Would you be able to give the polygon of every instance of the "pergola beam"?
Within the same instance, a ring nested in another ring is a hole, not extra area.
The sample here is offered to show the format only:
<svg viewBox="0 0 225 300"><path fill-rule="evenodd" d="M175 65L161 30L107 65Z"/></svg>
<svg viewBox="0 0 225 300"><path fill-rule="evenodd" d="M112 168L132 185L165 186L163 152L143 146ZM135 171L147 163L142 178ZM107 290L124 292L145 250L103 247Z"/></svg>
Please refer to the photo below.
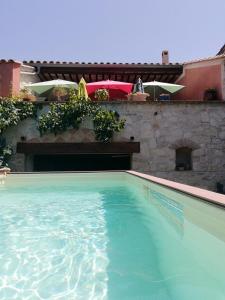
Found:
<svg viewBox="0 0 225 300"><path fill-rule="evenodd" d="M59 74L62 78L66 77L73 78L78 82L82 76L90 82L101 80L103 80L107 78L116 80L127 81L135 84L137 77L141 77L143 81L162 80L166 82L174 82L181 75L183 70L183 66L178 64L161 65L159 64L70 64L50 63L52 64L44 63L29 63L29 65L35 66L39 70L38 74L40 78L49 77L53 74Z"/></svg>
<svg viewBox="0 0 225 300"><path fill-rule="evenodd" d="M54 155L78 154L125 154L140 153L140 142L123 142L101 143L97 142L81 143L46 143L18 142L17 145L17 153L20 153L36 155L46 155L50 154Z"/></svg>

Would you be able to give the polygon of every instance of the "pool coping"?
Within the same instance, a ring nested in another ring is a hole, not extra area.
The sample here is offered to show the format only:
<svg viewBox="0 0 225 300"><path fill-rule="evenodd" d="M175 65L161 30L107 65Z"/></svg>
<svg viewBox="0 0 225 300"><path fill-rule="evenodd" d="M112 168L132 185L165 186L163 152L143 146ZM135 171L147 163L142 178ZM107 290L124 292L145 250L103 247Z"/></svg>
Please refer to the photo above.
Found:
<svg viewBox="0 0 225 300"><path fill-rule="evenodd" d="M225 195L203 189L180 183L161 178L152 176L150 175L130 170L132 171L127 171L125 172L129 174L146 180L166 187L198 198L202 200L212 204L221 206L221 207L225 208Z"/></svg>

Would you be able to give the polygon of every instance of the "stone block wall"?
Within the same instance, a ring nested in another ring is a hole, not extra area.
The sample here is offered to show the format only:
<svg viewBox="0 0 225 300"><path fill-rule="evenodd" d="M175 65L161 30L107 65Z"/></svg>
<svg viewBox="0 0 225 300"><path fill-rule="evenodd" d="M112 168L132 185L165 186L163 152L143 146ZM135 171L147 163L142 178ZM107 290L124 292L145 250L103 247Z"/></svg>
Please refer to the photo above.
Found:
<svg viewBox="0 0 225 300"><path fill-rule="evenodd" d="M119 111L127 120L126 128L118 138L126 138L130 136L134 136L136 140L141 142L141 153L133 156L133 169L160 177L214 190L217 181L225 184L225 107L224 103L200 103L196 104L192 103L169 103L139 104L133 105L124 103L119 105L113 105L113 108ZM183 146L189 147L193 149L192 155L193 167L192 171L175 171L175 149Z"/></svg>
<svg viewBox="0 0 225 300"><path fill-rule="evenodd" d="M203 102L173 102L133 103L125 101L114 102L100 104L110 109L118 111L121 117L126 119L126 127L122 132L114 135L114 141L130 141L130 137L134 137L134 141L139 141L141 146L141 150L139 154L134 154L132 160L132 168L137 171L196 186L214 190L217 182L225 183L225 104L222 102L213 102L209 103ZM8 141L16 148L16 144L20 139L21 136L25 136L27 141L58 142L81 142L94 141L94 137L90 121L85 122L82 127L77 131L72 129L58 136L48 135L40 138L37 126L34 120L26 120L20 124L17 128L12 128L6 133ZM175 157L176 149L180 147L188 147L193 149L192 153L193 169L190 171L175 171ZM16 171L24 171L30 158L20 154L16 154L11 161L11 167Z"/></svg>

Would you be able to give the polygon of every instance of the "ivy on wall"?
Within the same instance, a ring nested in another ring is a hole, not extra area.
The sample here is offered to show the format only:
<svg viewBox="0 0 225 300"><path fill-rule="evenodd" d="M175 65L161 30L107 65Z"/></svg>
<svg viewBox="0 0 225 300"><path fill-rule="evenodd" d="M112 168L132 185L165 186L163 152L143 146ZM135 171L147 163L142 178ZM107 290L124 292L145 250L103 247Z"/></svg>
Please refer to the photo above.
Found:
<svg viewBox="0 0 225 300"><path fill-rule="evenodd" d="M96 140L102 142L110 142L113 136L114 132L119 132L125 127L125 120L121 119L120 118L118 113L114 111L108 110L100 106L96 103L92 103L90 100L79 99L74 95L71 94L68 102L64 103L52 103L48 112L41 114L38 120L38 128L41 135L48 133L52 133L57 134L65 131L70 128L78 129L85 118L90 117L92 118ZM11 127L19 124L19 122L28 118L37 118L37 106L32 102L9 98L0 98L0 167L7 166L8 160L12 154L12 148L7 144L3 135L6 130Z"/></svg>
<svg viewBox="0 0 225 300"><path fill-rule="evenodd" d="M91 107L87 103L83 102L74 102L70 101L66 103L52 103L48 112L40 115L38 125L39 130L41 135L48 133L52 133L57 134L65 131L70 127L78 129L83 120L86 116L90 115L90 111Z"/></svg>
<svg viewBox="0 0 225 300"><path fill-rule="evenodd" d="M32 117L36 117L36 113L37 111L36 107L33 103L20 100L17 100L9 98L0 98L0 167L5 166L7 166L7 163L9 159L12 154L12 148L8 145L7 144L5 138L3 137L3 133L9 128L13 126L15 126L21 121L27 118Z"/></svg>
<svg viewBox="0 0 225 300"><path fill-rule="evenodd" d="M124 128L125 124L125 120L120 120L119 114L114 111L109 111L103 108L97 104L87 101L81 99L77 101L71 100L66 103L55 103L51 104L49 112L40 115L39 120L38 127L41 135L48 133L52 133L57 134L65 131L69 128L79 129L82 122L86 117L91 117L93 121L95 136L97 141L104 142L109 142L113 136L114 132L119 132Z"/></svg>
<svg viewBox="0 0 225 300"><path fill-rule="evenodd" d="M96 140L103 142L109 142L113 136L114 132L119 132L123 129L125 125L125 121L124 119L120 120L119 115L117 112L113 111L108 111L104 109L98 109L98 111L93 115L93 119L94 129Z"/></svg>
<svg viewBox="0 0 225 300"><path fill-rule="evenodd" d="M21 121L29 117L35 117L36 115L36 106L31 102L25 102L25 101L0 98L0 135L2 135L8 128L16 125Z"/></svg>

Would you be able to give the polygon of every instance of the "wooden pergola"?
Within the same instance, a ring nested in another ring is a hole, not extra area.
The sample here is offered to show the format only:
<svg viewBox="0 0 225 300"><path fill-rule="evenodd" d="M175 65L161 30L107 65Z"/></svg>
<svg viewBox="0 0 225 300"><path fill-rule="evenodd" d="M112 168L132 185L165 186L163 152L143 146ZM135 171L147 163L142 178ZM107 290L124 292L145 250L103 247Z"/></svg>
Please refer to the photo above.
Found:
<svg viewBox="0 0 225 300"><path fill-rule="evenodd" d="M24 65L29 65L35 67L37 74L41 81L60 79L79 82L82 76L87 82L92 82L110 79L111 80L134 83L140 77L143 82L153 81L153 80L165 82L174 83L182 73L183 69L183 65L178 63L174 64L170 63L171 64L135 63L94 63L64 62L30 61L24 61Z"/></svg>

